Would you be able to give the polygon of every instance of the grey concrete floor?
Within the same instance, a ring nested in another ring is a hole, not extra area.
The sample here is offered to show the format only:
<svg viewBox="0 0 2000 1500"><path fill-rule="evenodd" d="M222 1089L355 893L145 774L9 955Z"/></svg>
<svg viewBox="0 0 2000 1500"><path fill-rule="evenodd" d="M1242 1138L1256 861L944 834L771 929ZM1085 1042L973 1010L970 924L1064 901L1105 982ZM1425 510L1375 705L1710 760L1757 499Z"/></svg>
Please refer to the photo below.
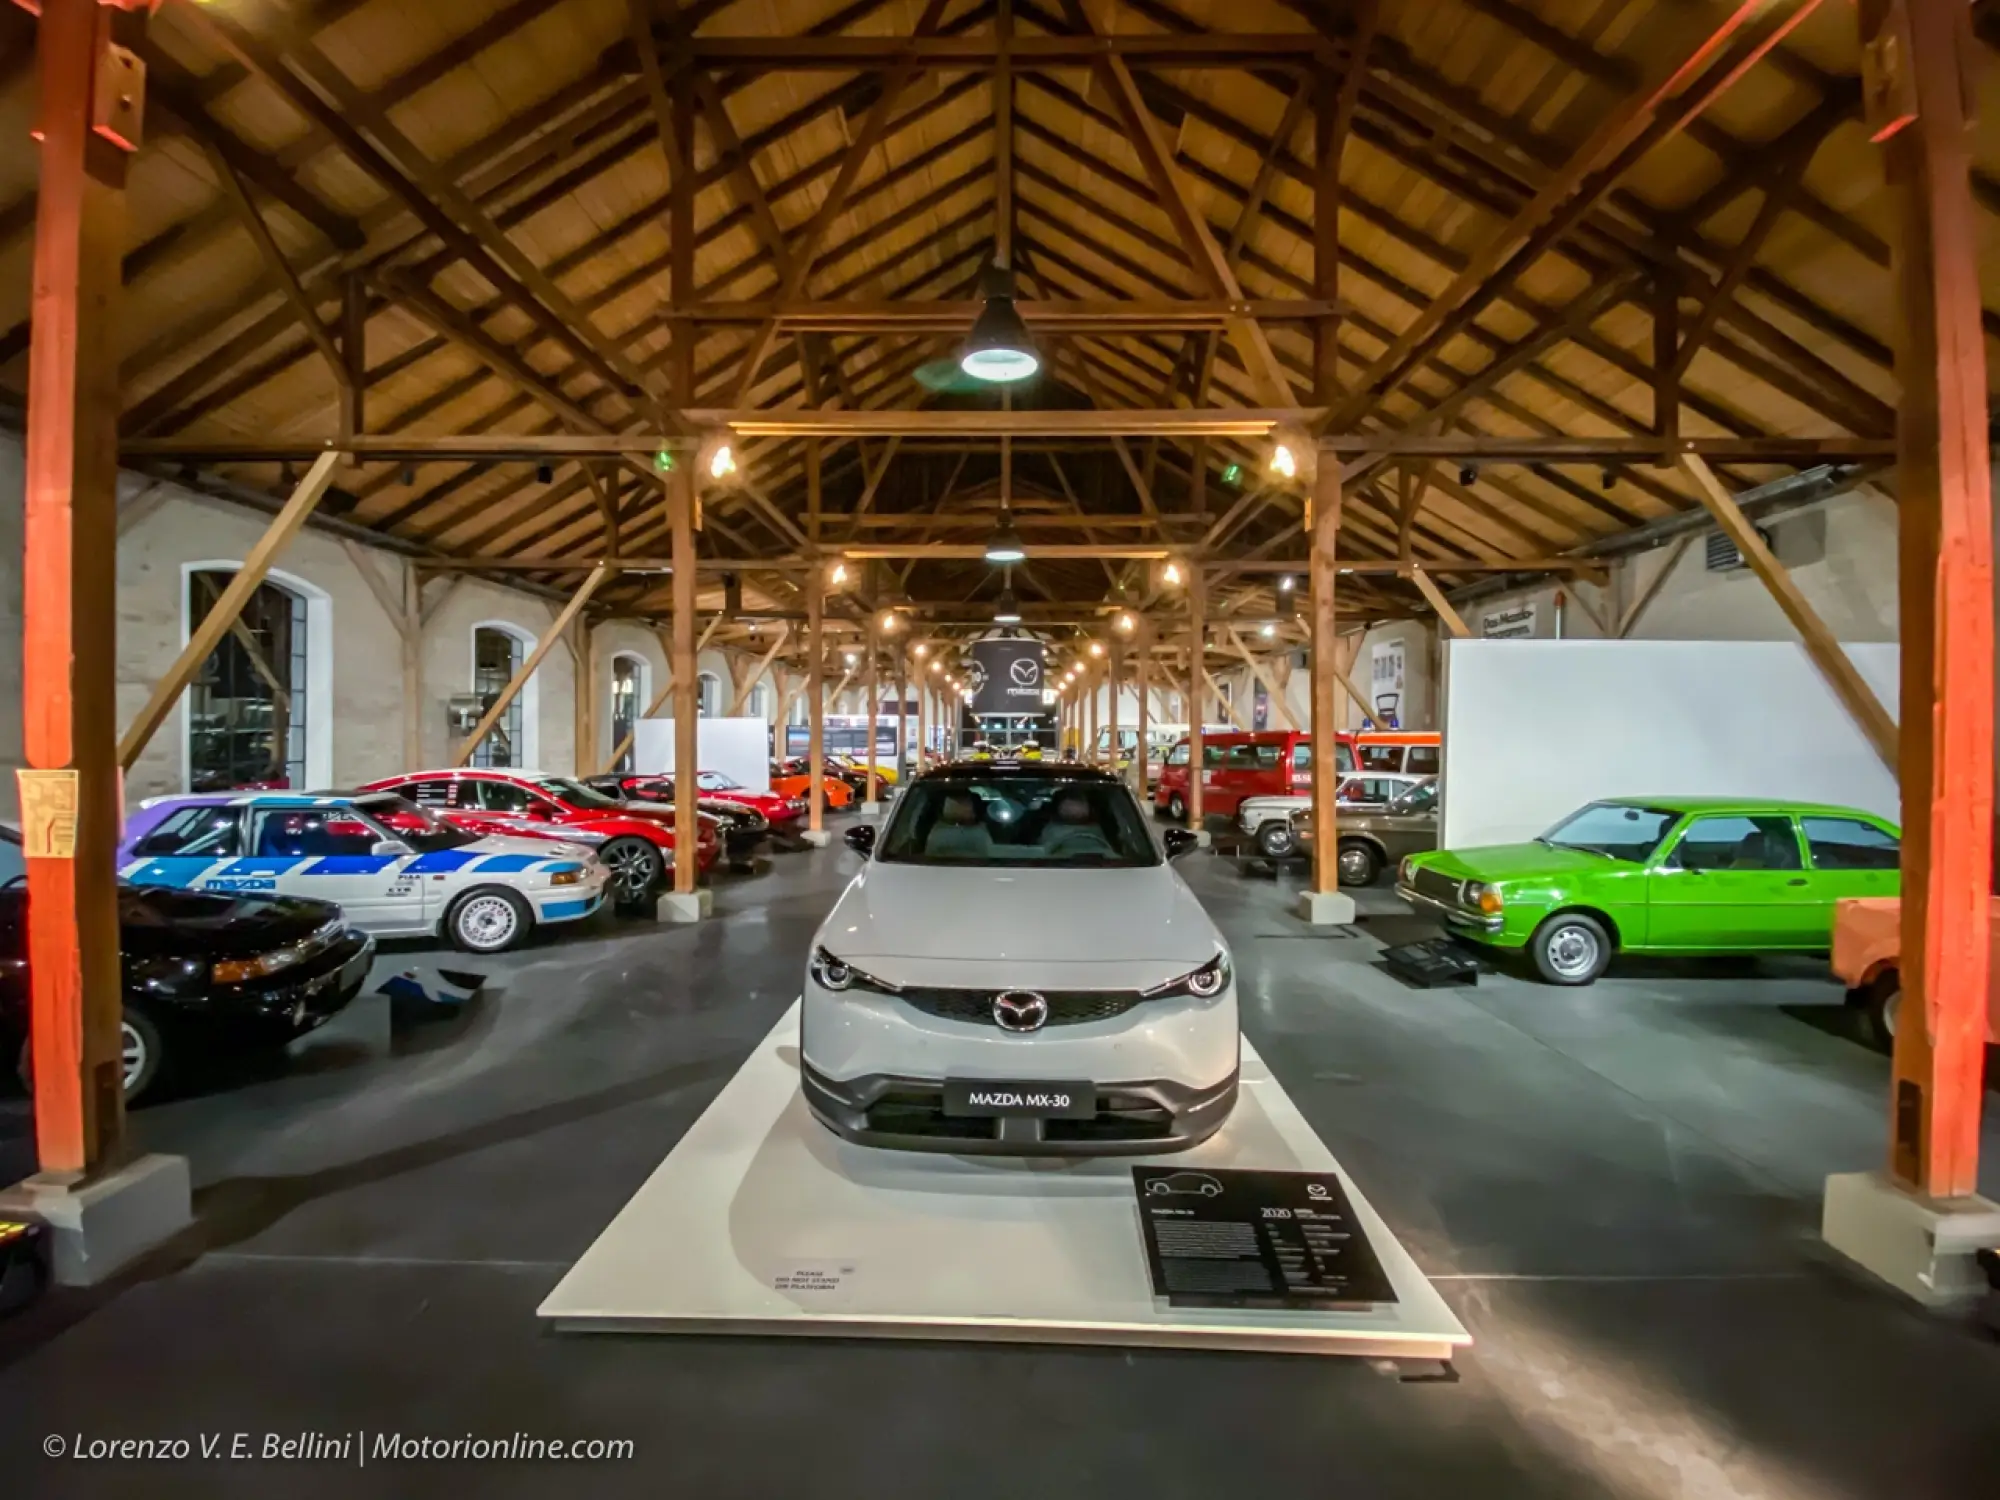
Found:
<svg viewBox="0 0 2000 1500"><path fill-rule="evenodd" d="M0 1471L7 1494L180 1496L612 1493L1021 1496L1299 1492L1347 1496L1972 1496L2000 1488L2000 1344L1907 1307L1832 1261L1814 1238L1820 1179L1881 1157L1887 1062L1859 1044L1820 965L1626 965L1586 992L1489 975L1474 989L1411 991L1373 965L1380 945L1418 930L1390 894L1367 891L1360 933L1313 935L1287 915L1293 886L1201 855L1182 864L1237 951L1246 1029L1301 1107L1476 1335L1456 1383L1404 1384L1358 1363L1304 1358L917 1344L549 1336L531 1312L790 1003L811 933L854 864L839 848L780 859L770 875L721 888L717 920L693 929L605 925L516 955L463 1022L401 1034L371 998L259 1076L223 1078L134 1115L142 1146L187 1154L198 1179L200 1226L169 1257L107 1290L59 1296L0 1327ZM633 1439L632 1460L583 1465L49 1461L46 1439L211 1436L351 1432ZM25 1158L26 1104L0 1099L0 1178ZM1988 1129L1987 1163L2000 1169L2000 1129Z"/></svg>

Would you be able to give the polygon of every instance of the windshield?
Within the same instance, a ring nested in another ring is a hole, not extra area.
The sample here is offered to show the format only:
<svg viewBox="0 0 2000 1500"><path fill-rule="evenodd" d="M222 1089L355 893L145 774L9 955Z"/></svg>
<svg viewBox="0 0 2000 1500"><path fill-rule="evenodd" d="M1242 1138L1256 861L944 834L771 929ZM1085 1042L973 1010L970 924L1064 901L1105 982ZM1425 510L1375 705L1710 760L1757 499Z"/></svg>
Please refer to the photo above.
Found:
<svg viewBox="0 0 2000 1500"><path fill-rule="evenodd" d="M400 839L417 852L424 853L460 847L477 841L477 835L464 832L445 823L430 810L401 796L390 795L369 798L355 804L356 808L379 822L391 836Z"/></svg>
<svg viewBox="0 0 2000 1500"><path fill-rule="evenodd" d="M1161 860L1130 792L1121 783L1063 777L985 776L971 770L951 777L918 781L898 802L876 857L886 862L981 867L1127 868L1157 865Z"/></svg>
<svg viewBox="0 0 2000 1500"><path fill-rule="evenodd" d="M719 791L740 789L741 784L723 773L711 771L698 772L697 784L700 789Z"/></svg>
<svg viewBox="0 0 2000 1500"><path fill-rule="evenodd" d="M617 800L569 778L547 777L537 780L534 784L538 789L574 808L619 811L621 805Z"/></svg>
<svg viewBox="0 0 2000 1500"><path fill-rule="evenodd" d="M1593 803L1564 819L1537 840L1556 848L1579 849L1638 864L1647 860L1681 816L1675 811L1616 803Z"/></svg>

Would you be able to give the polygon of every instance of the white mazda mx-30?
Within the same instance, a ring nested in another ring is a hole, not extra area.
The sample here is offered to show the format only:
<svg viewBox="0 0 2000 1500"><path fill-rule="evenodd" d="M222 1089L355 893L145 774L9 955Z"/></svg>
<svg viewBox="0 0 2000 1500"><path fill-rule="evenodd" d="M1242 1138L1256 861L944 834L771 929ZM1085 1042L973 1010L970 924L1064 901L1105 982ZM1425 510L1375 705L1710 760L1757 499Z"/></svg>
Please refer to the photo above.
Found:
<svg viewBox="0 0 2000 1500"><path fill-rule="evenodd" d="M903 791L881 830L859 825L847 840L869 857L815 936L802 994L802 1091L818 1120L847 1140L882 1147L973 1154L1035 1155L1150 1154L1186 1149L1215 1133L1234 1107L1238 1084L1238 1015L1230 954L1206 912L1168 861L1195 842L1184 830L1167 830L1164 855L1131 791L1107 773L1051 762L999 762L950 765L918 777Z"/></svg>

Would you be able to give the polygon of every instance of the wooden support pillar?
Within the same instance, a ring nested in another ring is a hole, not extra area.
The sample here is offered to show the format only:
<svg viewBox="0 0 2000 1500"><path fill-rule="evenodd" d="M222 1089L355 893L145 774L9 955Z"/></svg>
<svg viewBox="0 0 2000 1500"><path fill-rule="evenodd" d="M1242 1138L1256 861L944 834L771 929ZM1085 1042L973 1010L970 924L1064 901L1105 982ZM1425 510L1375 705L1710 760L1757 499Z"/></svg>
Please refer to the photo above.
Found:
<svg viewBox="0 0 2000 1500"><path fill-rule="evenodd" d="M29 769L20 773L35 1121L39 1163L45 1180L71 1182L118 1163L123 1133L120 944L115 872L121 801L115 710L118 334L128 152L94 130L93 92L110 61L103 13L93 0L44 0L39 31L40 171L32 283L25 470L22 666L24 755ZM109 105L137 143L138 119Z"/></svg>
<svg viewBox="0 0 2000 1500"><path fill-rule="evenodd" d="M1151 652L1150 625L1144 617L1139 617L1135 631L1135 676L1137 704L1135 762L1138 768L1135 789L1143 801L1147 797L1150 762L1149 747L1149 668Z"/></svg>
<svg viewBox="0 0 2000 1500"><path fill-rule="evenodd" d="M876 804L879 800L879 787L877 749L879 734L880 695L878 673L879 646L875 620L871 614L864 633L865 658L863 676L863 689L866 701L867 739L867 753L865 783L865 803Z"/></svg>
<svg viewBox="0 0 2000 1500"><path fill-rule="evenodd" d="M896 770L899 780L906 783L910 775L908 755L908 719L907 715L909 658L907 645L899 653L896 685L897 693L897 707L895 740Z"/></svg>
<svg viewBox="0 0 2000 1500"><path fill-rule="evenodd" d="M1116 774L1120 753L1120 710L1119 697L1122 690L1124 656L1122 642L1115 634L1108 649L1108 681L1109 691L1108 714L1108 767Z"/></svg>
<svg viewBox="0 0 2000 1500"><path fill-rule="evenodd" d="M1878 42L1899 11L1906 21L1902 48L1870 48L1863 81L1873 133L1892 131L1886 160L1899 224L1891 248L1898 295L1896 364L1902 391L1898 422L1899 598L1901 658L1900 768L1902 797L1901 1008L1894 1046L1889 1168L1898 1184L1941 1200L1976 1193L1989 975L1994 699L1992 512L1986 365L1978 272L1979 217L1971 197L1967 86L1974 48L1965 5L1950 0L1902 0L1900 7L1862 4L1863 44Z"/></svg>
<svg viewBox="0 0 2000 1500"><path fill-rule="evenodd" d="M823 832L825 800L823 772L825 703L824 582L825 568L816 563L808 574L807 597L808 665L807 669L809 816L809 830L816 834ZM809 474L815 499L818 492L818 443L809 444Z"/></svg>
<svg viewBox="0 0 2000 1500"><path fill-rule="evenodd" d="M1679 280L1674 273L1664 271L1654 283L1652 317L1653 347L1653 426L1655 435L1667 442L1678 443L1680 435L1680 385Z"/></svg>
<svg viewBox="0 0 2000 1500"><path fill-rule="evenodd" d="M694 848L698 826L698 684L695 624L697 578L694 530L695 493L692 466L681 463L669 475L668 497L671 534L675 765L675 829L674 892L684 897L695 893L699 870Z"/></svg>
<svg viewBox="0 0 2000 1500"><path fill-rule="evenodd" d="M1188 571L1189 641L1188 681L1187 692L1190 754L1189 763L1188 828L1199 833L1204 827L1204 785L1205 779L1202 692L1206 634L1205 605L1205 578L1202 568L1196 563Z"/></svg>
<svg viewBox="0 0 2000 1500"><path fill-rule="evenodd" d="M331 483L341 454L327 451L319 456L253 547L212 608L190 632L188 642L118 743L119 765L129 772L192 678L240 616L245 605L264 580L277 556L299 531ZM115 521L108 523L103 536L115 536ZM31 579L37 570L30 567L27 574Z"/></svg>
<svg viewBox="0 0 2000 1500"><path fill-rule="evenodd" d="M1336 601L1338 538L1343 500L1339 464L1330 459L1317 466L1309 560L1312 650L1310 660L1313 827L1314 831L1313 892L1327 896L1339 892L1337 802L1339 779L1336 736L1341 728L1336 700L1337 660L1339 649Z"/></svg>
<svg viewBox="0 0 2000 1500"><path fill-rule="evenodd" d="M538 668L548 652L561 637L610 573L610 565L600 563L590 574L544 632L528 656L479 721L453 753L453 766L464 766Z"/></svg>

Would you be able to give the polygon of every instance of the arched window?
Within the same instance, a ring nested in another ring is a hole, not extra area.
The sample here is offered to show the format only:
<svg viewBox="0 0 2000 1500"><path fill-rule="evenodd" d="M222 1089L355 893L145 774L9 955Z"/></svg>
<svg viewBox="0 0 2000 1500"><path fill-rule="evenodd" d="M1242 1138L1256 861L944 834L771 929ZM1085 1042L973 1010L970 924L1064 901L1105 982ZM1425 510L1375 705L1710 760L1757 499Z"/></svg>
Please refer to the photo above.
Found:
<svg viewBox="0 0 2000 1500"><path fill-rule="evenodd" d="M769 721L772 715L772 693L770 685L760 681L753 689L748 700L747 711L749 716Z"/></svg>
<svg viewBox="0 0 2000 1500"><path fill-rule="evenodd" d="M650 687L649 663L642 657L629 653L617 653L612 660L611 709L612 747L624 744L625 748L612 770L621 774L634 770L634 746L631 742L638 721L649 701Z"/></svg>
<svg viewBox="0 0 2000 1500"><path fill-rule="evenodd" d="M483 712L491 708L518 672L533 643L527 632L506 622L492 621L477 623L472 630L472 691L480 697ZM537 677L530 677L474 752L471 764L480 767L533 767L537 765L539 714Z"/></svg>
<svg viewBox="0 0 2000 1500"><path fill-rule="evenodd" d="M698 717L705 718L719 717L721 708L721 683L719 677L709 672L700 672L697 678L697 690L698 694L697 711Z"/></svg>
<svg viewBox="0 0 2000 1500"><path fill-rule="evenodd" d="M258 787L304 790L331 783L331 607L325 591L274 569L249 597L237 619L191 681L183 704L185 785L196 792ZM206 617L239 569L234 561L189 563L183 567L183 640Z"/></svg>

